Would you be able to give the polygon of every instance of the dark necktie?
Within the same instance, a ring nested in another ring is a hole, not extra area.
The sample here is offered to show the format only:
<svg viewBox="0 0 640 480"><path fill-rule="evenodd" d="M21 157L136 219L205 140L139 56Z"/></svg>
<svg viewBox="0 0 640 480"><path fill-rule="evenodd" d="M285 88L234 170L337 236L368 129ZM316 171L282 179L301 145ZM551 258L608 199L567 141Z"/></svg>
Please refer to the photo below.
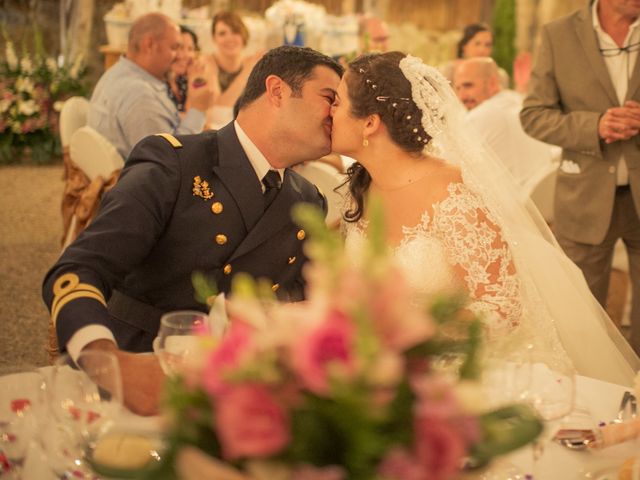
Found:
<svg viewBox="0 0 640 480"><path fill-rule="evenodd" d="M277 195L281 185L280 175L277 171L273 170L269 170L262 180L262 182L265 187L264 195L265 205L265 209L270 205Z"/></svg>

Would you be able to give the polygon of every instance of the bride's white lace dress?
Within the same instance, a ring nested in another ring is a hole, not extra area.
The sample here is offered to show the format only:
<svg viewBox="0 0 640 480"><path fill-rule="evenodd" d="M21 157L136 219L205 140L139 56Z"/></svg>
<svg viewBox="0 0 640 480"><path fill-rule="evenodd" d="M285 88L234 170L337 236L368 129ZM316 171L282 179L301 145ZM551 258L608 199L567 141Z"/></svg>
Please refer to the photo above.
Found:
<svg viewBox="0 0 640 480"><path fill-rule="evenodd" d="M448 196L434 205L432 213L424 212L418 225L403 227L403 239L393 249L393 257L404 273L416 296L428 298L434 294L465 289L470 298L469 309L481 315L486 328L489 347L517 349L530 344L551 363L569 358L579 373L616 383L629 384L634 372L609 339L605 330L580 334L580 325L571 321L571 326L561 339L560 332L567 327L558 328L555 317L571 315L572 305L563 305L563 290L554 294L553 288L543 291L530 281L525 273L529 266L514 259L497 220L485 206L481 197L465 184L453 183L448 186ZM343 223L346 247L356 259L366 237L367 221L361 220L356 223ZM539 260L552 263L562 261L553 248L545 249L548 255ZM544 239L531 239L539 250ZM585 339L595 339L593 345L585 344Z"/></svg>

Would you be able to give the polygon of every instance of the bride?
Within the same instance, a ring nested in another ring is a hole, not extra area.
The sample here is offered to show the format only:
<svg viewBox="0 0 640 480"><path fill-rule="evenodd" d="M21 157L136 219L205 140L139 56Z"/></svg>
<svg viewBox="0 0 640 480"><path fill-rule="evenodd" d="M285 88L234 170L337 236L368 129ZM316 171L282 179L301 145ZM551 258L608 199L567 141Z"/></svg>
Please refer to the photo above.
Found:
<svg viewBox="0 0 640 480"><path fill-rule="evenodd" d="M332 151L357 159L349 170L350 205L344 213L347 248L357 252L359 243L366 237L369 197L378 197L383 205L387 243L417 294L426 296L440 291L465 288L470 298L469 310L481 316L486 327L489 349L505 344L514 349L530 344L549 364L569 358L579 374L629 386L640 364L637 357L590 293L581 273L562 252L537 210L518 191L504 168L462 125L463 110L448 83L439 72L416 58L396 52L363 56L351 62L340 84L332 110L333 122Z"/></svg>

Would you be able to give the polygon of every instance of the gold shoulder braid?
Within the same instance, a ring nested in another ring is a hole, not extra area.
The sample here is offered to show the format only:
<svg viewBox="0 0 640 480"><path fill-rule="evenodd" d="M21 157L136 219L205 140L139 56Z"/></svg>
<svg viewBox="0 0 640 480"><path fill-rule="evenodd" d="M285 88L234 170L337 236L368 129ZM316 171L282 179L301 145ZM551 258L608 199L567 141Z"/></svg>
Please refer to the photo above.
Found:
<svg viewBox="0 0 640 480"><path fill-rule="evenodd" d="M192 192L194 196L198 196L204 199L205 201L210 199L215 195L209 188L209 184L206 180L202 180L200 176L195 176L193 186Z"/></svg>
<svg viewBox="0 0 640 480"><path fill-rule="evenodd" d="M181 142L174 136L168 133L157 133L159 134L155 134L155 136L159 136L163 138L168 142L170 143L172 147L177 148L181 148L182 146Z"/></svg>

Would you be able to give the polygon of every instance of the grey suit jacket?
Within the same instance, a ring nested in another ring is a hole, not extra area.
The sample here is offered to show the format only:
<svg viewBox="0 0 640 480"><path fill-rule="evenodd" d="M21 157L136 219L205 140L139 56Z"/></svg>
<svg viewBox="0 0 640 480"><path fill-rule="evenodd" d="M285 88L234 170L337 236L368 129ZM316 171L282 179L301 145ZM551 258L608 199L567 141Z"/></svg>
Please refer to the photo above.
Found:
<svg viewBox="0 0 640 480"><path fill-rule="evenodd" d="M532 137L563 148L562 159L578 164L577 173L559 171L555 197L554 227L557 233L573 241L590 244L597 244L603 241L610 223L615 195L618 160L623 152L629 169L629 179L637 212L640 212L640 139L638 135L628 141L620 141L607 145L598 138L598 120L608 108L620 106L603 58L600 53L591 15L591 6L582 9L547 25L543 29L541 46L533 69L529 90L520 116L523 128ZM640 61L637 60L629 83L626 100L640 101Z"/></svg>

